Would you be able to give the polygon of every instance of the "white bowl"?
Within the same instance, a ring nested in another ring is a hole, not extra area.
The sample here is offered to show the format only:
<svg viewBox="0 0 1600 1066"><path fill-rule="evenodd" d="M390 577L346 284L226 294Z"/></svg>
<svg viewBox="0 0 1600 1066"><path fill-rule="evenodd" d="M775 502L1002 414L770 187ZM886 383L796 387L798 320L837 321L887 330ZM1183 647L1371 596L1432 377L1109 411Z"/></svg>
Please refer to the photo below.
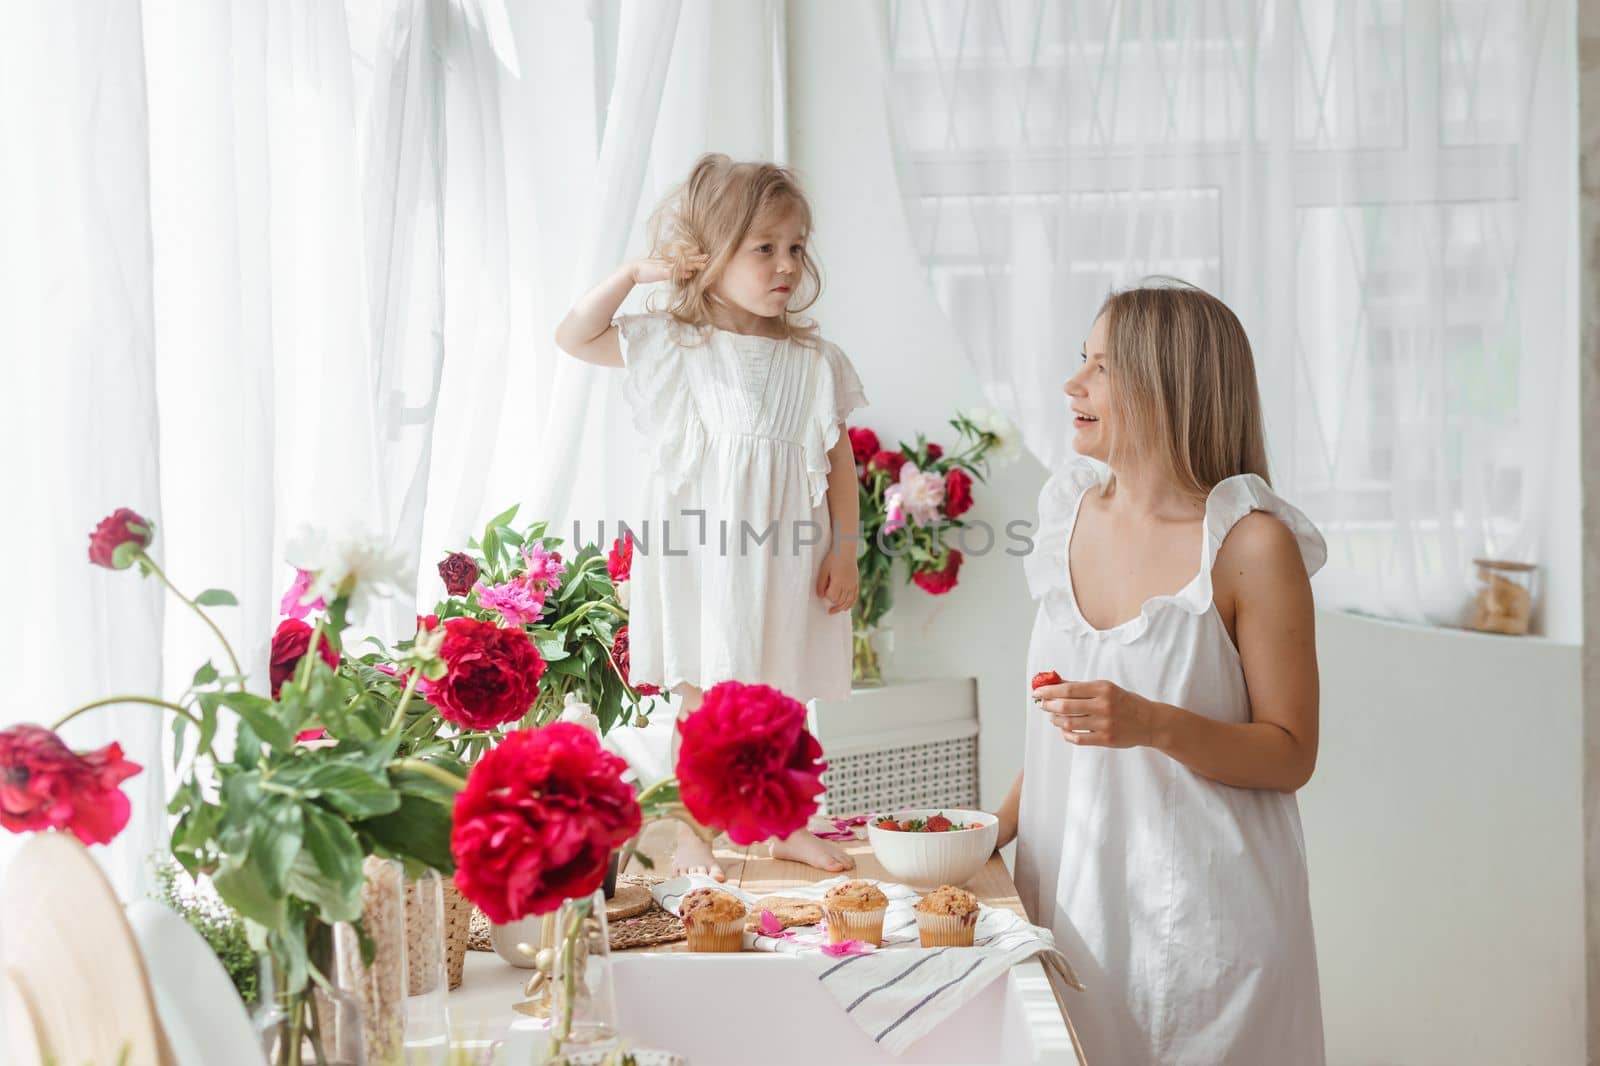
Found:
<svg viewBox="0 0 1600 1066"><path fill-rule="evenodd" d="M868 821L868 839L878 860L893 879L923 892L943 885L962 886L980 871L994 852L998 836L998 820L995 815L981 811L951 808L931 808L888 812L873 815ZM931 833L880 830L876 823L886 818L902 821L913 818L926 818L941 813L956 823L980 825L977 829Z"/></svg>

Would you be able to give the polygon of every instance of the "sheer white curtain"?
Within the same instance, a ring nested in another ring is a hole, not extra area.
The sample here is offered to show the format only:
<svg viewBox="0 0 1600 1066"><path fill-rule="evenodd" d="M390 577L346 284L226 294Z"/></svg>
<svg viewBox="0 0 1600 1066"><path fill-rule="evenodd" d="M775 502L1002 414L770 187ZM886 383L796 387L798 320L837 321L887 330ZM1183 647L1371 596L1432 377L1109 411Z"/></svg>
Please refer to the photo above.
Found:
<svg viewBox="0 0 1600 1066"><path fill-rule="evenodd" d="M241 606L214 610L247 669L259 678L286 579L282 543L299 525L363 524L416 559L423 603L438 594L432 564L506 501L524 501L529 517L617 516L637 491L636 442L607 375L557 354L549 338L573 295L640 245L639 221L700 150L772 153L782 3L717 0L504 6L500 0L232 0L105 5L69 0L18 9L0 43L0 309L11 328L3 373L16 393L5 479L7 558L0 587L19 608L7 628L22 667L0 721L51 721L61 708L111 692L178 693L213 648L196 619L163 605L156 585L86 564L87 531L116 505L132 506L159 523L159 556L181 588L231 587ZM123 707L71 728L79 747L118 739L147 772L132 781L135 823L103 857L123 894L141 891L143 859L164 841L161 722L153 713ZM399 602L370 628L391 637L408 631L412 602Z"/></svg>
<svg viewBox="0 0 1600 1066"><path fill-rule="evenodd" d="M1577 194L1573 0L1390 0L1352 5L1272 0L888 0L865 9L880 43L905 208L932 284L995 404L1015 417L1031 450L1051 466L1070 452L1060 389L1103 296L1150 273L1177 274L1218 294L1238 312L1252 338L1264 397L1274 481L1328 533L1332 559L1319 584L1320 602L1414 621L1458 622L1474 555L1576 563L1576 532L1548 528L1551 494L1576 492L1576 482L1551 485L1549 471L1576 378L1575 246L1567 222Z"/></svg>

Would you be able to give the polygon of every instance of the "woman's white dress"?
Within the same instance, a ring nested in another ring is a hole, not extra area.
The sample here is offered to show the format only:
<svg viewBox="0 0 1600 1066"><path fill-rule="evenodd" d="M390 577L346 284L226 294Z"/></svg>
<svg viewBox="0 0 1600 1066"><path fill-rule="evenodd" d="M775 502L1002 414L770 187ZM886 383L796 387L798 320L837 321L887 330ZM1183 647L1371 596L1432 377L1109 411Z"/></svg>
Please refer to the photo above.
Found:
<svg viewBox="0 0 1600 1066"><path fill-rule="evenodd" d="M1151 748L1116 749L1070 745L1030 699L1016 871L1021 898L1034 922L1048 926L1088 990L1068 1000L1090 1064L1119 1066L1320 1066L1324 1057L1319 988L1301 824L1295 795L1220 785ZM1028 653L1028 673L1054 669L1066 680L1108 680L1139 695L1226 722L1248 722L1251 710L1240 658L1213 603L1211 572L1218 550L1233 524L1254 509L1271 513L1294 533L1309 573L1327 558L1323 539L1308 519L1252 474L1229 478L1215 486L1207 500L1198 574L1183 590L1146 601L1138 617L1108 630L1096 630L1081 616L1069 578L1068 550L1081 499L1099 483L1095 467L1077 458L1056 471L1041 490L1039 539L1024 564L1031 591L1040 600Z"/></svg>
<svg viewBox="0 0 1600 1066"><path fill-rule="evenodd" d="M715 329L697 335L663 314L634 314L616 318L626 372L623 389L638 428L650 443L647 508L636 530L630 585L630 683L654 683L668 690L684 681L703 689L726 679L770 685L799 700L848 697L851 678L851 613L828 614L828 602L816 594L817 572L833 539L827 495L830 450L837 441L849 412L868 403L855 369L839 347L824 341L817 347Z"/></svg>

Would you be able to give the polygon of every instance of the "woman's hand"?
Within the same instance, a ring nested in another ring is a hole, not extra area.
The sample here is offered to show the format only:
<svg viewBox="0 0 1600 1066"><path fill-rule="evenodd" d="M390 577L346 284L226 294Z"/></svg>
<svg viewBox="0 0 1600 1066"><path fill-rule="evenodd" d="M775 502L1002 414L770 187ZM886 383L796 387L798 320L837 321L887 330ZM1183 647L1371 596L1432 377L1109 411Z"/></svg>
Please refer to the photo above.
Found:
<svg viewBox="0 0 1600 1066"><path fill-rule="evenodd" d="M853 553L838 551L829 551L825 555L818 574L816 589L818 596L826 599L830 602L829 615L849 610L854 606L859 590L859 576L858 565Z"/></svg>
<svg viewBox="0 0 1600 1066"><path fill-rule="evenodd" d="M683 281L706 266L709 256L697 253L687 256L681 266L676 261L666 258L642 258L631 262L634 284L650 284L665 281Z"/></svg>
<svg viewBox="0 0 1600 1066"><path fill-rule="evenodd" d="M1071 744L1120 748L1154 745L1159 705L1106 680L1069 682L1040 686L1031 695Z"/></svg>

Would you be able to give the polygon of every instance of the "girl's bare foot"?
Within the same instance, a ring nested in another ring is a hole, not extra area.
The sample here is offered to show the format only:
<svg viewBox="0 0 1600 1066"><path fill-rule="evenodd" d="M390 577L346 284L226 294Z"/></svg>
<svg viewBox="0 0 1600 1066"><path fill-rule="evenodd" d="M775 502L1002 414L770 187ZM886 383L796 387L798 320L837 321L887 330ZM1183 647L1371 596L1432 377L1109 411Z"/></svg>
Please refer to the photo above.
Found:
<svg viewBox="0 0 1600 1066"><path fill-rule="evenodd" d="M855 867L854 859L830 842L822 840L806 829L801 829L782 841L775 841L772 846L773 858L799 862L827 872L840 873Z"/></svg>
<svg viewBox="0 0 1600 1066"><path fill-rule="evenodd" d="M711 845L693 832L688 826L680 824L677 844L673 862L673 875L699 874L708 876L719 882L726 881L726 874L715 859Z"/></svg>

